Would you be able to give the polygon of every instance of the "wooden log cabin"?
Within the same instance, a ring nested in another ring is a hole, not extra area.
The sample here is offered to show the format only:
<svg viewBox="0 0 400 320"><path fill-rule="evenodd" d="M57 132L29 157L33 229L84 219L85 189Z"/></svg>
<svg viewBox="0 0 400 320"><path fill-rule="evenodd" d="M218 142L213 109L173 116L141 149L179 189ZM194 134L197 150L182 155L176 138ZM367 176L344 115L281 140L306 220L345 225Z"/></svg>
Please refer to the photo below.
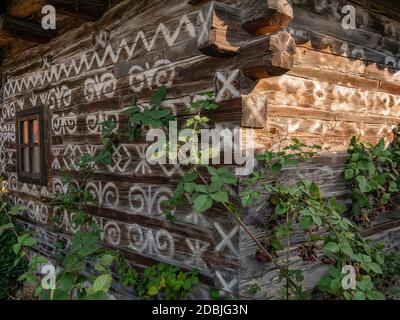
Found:
<svg viewBox="0 0 400 320"><path fill-rule="evenodd" d="M170 107L179 119L187 116L185 109L195 95L213 90L222 109L213 115L212 121L219 125L239 126L243 132L254 129L257 150L273 149L281 140L293 137L328 147L311 165L285 171L283 176L288 180L304 175L316 179L326 195L348 200L349 191L342 174L350 138L354 135L372 143L384 137L388 143L393 137L392 131L400 122L400 5L395 1L351 0L222 0L218 1L196 0L83 1L9 0L2 2L0 24L2 83L0 127L0 173L7 179L11 201L28 206L29 211L19 219L24 226L37 231L37 250L50 257L54 254L55 235L52 230L52 196L63 188L61 180L64 171L73 170L83 154L94 154L100 144L100 127L103 120L118 119L134 97L144 104L159 87L166 86L168 94L163 106ZM226 212L214 209L200 215L187 207L176 212L177 222L167 222L162 212L162 201L169 198L185 169L178 165L150 165L145 158L147 143L143 140L135 143L122 143L114 152L111 166L95 172L88 186L100 205L92 212L103 231L102 244L122 251L133 265L140 269L162 261L187 269L197 267L201 272L201 284L190 297L209 299L209 288L218 288L224 294L246 297L250 288L256 284L260 289L253 298L272 299L279 297L278 271L273 265L260 262L254 257L258 247ZM399 209L379 217L365 234L373 239L385 241L390 248L398 248L400 241ZM267 223L271 210L265 199L241 214L250 229L261 239L269 232ZM306 289L312 289L327 268L318 262L305 265L295 252L291 257L292 266L304 269ZM57 30L44 30L40 25L42 7L47 4L55 5L57 16ZM27 118L38 127L40 137L32 143L20 136L16 129ZM344 30L342 7L352 5L356 10L356 29ZM75 230L70 216L66 213L62 217L63 236L67 241ZM31 148L35 175L25 174L23 159ZM132 293L117 286L113 294L120 299L130 298ZM294 234L292 246L302 241L302 236Z"/></svg>

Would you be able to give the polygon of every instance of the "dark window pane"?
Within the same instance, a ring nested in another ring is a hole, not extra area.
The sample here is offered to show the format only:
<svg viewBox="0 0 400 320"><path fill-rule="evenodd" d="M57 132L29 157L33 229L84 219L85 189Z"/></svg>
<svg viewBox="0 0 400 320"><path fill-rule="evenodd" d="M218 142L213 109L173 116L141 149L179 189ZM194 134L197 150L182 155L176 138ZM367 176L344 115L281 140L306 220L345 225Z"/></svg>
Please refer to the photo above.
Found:
<svg viewBox="0 0 400 320"><path fill-rule="evenodd" d="M33 149L33 156L32 161L33 173L38 174L40 174L41 170L40 169L41 164L40 153L40 147L35 146Z"/></svg>
<svg viewBox="0 0 400 320"><path fill-rule="evenodd" d="M22 163L23 167L23 171L26 172L30 172L29 149L28 147L21 149L24 151L22 152L23 158Z"/></svg>
<svg viewBox="0 0 400 320"><path fill-rule="evenodd" d="M34 119L33 122L33 142L37 144L41 143L40 142L40 136L39 125L39 121L38 119Z"/></svg>

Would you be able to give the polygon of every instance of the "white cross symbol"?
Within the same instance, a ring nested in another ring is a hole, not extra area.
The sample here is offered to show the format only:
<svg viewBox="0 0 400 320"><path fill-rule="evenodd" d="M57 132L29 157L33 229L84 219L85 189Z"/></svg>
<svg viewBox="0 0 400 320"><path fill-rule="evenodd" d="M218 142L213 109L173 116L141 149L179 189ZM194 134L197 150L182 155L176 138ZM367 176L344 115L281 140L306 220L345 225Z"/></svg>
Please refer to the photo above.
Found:
<svg viewBox="0 0 400 320"><path fill-rule="evenodd" d="M222 288L223 290L231 293L233 292L233 288L238 281L237 279L232 279L228 284L227 282L224 278L221 272L220 271L216 271L216 274L218 279L222 286Z"/></svg>
<svg viewBox="0 0 400 320"><path fill-rule="evenodd" d="M204 38L208 36L208 32L210 28L211 20L213 13L214 6L212 5L210 5L210 7L206 17L203 16L203 12L205 11L200 11L199 16L200 22L203 23L201 31L198 37L198 45L200 45L203 43L204 39Z"/></svg>
<svg viewBox="0 0 400 320"><path fill-rule="evenodd" d="M206 264L202 258L202 256L209 246L210 244L206 242L203 242L198 240L194 240L194 244L191 239L186 239L186 241L192 253L192 256L184 263L187 265L198 267L208 271L208 268Z"/></svg>
<svg viewBox="0 0 400 320"><path fill-rule="evenodd" d="M223 250L227 247L229 247L232 252L232 253L237 255L238 253L235 247L231 241L230 239L236 234L239 229L239 226L235 226L229 233L227 236L225 232L218 223L215 222L214 225L219 234L221 235L222 239L220 243L215 247L215 252L219 252Z"/></svg>
<svg viewBox="0 0 400 320"><path fill-rule="evenodd" d="M225 93L228 92L227 96L229 97L227 98L237 98L241 96L241 95L237 88L233 85L233 81L238 77L239 73L239 69L235 69L230 75L227 79L224 74L220 72L217 72L216 75L217 81L220 81L223 85L217 94L216 101L216 102L220 102L226 100L230 100L225 98Z"/></svg>

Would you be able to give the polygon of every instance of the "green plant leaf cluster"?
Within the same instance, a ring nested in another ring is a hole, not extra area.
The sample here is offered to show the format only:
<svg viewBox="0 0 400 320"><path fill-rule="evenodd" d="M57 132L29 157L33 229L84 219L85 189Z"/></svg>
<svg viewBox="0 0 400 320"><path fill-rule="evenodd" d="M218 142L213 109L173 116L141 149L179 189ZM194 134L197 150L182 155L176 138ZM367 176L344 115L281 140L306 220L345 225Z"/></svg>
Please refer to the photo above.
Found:
<svg viewBox="0 0 400 320"><path fill-rule="evenodd" d="M384 208L390 204L394 196L399 194L400 188L400 176L399 172L400 158L400 149L396 148L396 143L386 148L384 139L381 139L378 144L374 145L363 143L353 136L349 149L349 156L345 171L345 177L352 191L352 214L358 217L363 215L368 221L376 207Z"/></svg>
<svg viewBox="0 0 400 320"><path fill-rule="evenodd" d="M182 272L179 268L162 263L159 264L148 268L147 267L138 279L138 293L141 298L146 299L155 299L159 295L168 300L179 300L186 299L188 294L199 281L198 276L199 273L197 269L194 269L190 272Z"/></svg>

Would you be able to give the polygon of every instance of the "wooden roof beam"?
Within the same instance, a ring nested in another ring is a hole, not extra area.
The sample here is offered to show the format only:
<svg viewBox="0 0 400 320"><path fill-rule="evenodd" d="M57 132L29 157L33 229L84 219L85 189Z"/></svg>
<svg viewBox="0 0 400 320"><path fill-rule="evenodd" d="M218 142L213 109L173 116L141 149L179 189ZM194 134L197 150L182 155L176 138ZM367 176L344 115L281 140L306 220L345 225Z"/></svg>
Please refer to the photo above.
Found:
<svg viewBox="0 0 400 320"><path fill-rule="evenodd" d="M32 42L39 43L44 43L49 41L54 37L55 33L49 30L44 30L40 24L38 23L27 21L4 15L0 15L0 38L7 39L19 39Z"/></svg>
<svg viewBox="0 0 400 320"><path fill-rule="evenodd" d="M10 16L18 18L27 18L41 12L42 7L46 5L53 5L59 13L70 16L73 16L81 19L94 21L99 19L109 9L111 2L110 0L8 0L7 13Z"/></svg>
<svg viewBox="0 0 400 320"><path fill-rule="evenodd" d="M110 0L48 0L48 4L53 5L57 11L63 14L76 17L81 19L95 21L101 18L111 5Z"/></svg>
<svg viewBox="0 0 400 320"><path fill-rule="evenodd" d="M46 4L47 0L10 0L8 1L7 10L7 15L11 16L11 17L24 19L32 16L38 12L40 12L42 7Z"/></svg>

